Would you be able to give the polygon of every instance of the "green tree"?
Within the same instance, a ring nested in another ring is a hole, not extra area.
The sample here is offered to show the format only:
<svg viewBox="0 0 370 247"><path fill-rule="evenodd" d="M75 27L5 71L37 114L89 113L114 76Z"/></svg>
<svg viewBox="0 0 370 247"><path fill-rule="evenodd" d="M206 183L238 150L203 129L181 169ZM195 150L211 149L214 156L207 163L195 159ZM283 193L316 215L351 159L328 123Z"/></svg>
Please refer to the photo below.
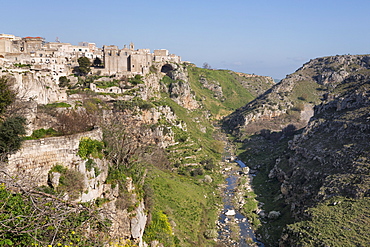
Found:
<svg viewBox="0 0 370 247"><path fill-rule="evenodd" d="M5 120L0 126L0 154L3 155L13 152L19 149L23 140L22 135L26 135L25 128L26 119L22 117L17 116L15 117L10 117Z"/></svg>
<svg viewBox="0 0 370 247"><path fill-rule="evenodd" d="M8 82L7 78L3 77L1 77L0 80L0 114L3 114L5 111L7 107L7 106L14 102L16 97L16 93L10 88L10 84Z"/></svg>
<svg viewBox="0 0 370 247"><path fill-rule="evenodd" d="M65 76L61 76L60 78L59 76L59 86L62 87L68 87L69 85L70 80Z"/></svg>
<svg viewBox="0 0 370 247"><path fill-rule="evenodd" d="M89 59L90 58L85 57L82 57L78 58L79 67L75 69L78 74L82 75L86 75L91 71L90 67L91 63Z"/></svg>

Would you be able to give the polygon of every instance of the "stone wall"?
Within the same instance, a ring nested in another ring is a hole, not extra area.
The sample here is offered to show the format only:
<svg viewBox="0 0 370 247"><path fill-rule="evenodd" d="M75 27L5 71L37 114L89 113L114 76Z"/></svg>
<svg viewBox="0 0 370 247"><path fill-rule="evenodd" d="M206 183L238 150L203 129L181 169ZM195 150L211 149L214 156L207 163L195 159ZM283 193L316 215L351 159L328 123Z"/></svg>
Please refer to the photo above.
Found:
<svg viewBox="0 0 370 247"><path fill-rule="evenodd" d="M17 177L22 181L28 181L34 185L38 186L47 185L49 171L54 165L59 164L68 168L81 169L82 164L84 168L84 162L80 157L76 155L79 147L79 142L82 137L89 137L92 139L102 140L102 133L101 129L96 129L92 131L66 136L45 138L34 140L28 140L23 143L21 149L8 157L8 164L4 165L4 169L9 175Z"/></svg>

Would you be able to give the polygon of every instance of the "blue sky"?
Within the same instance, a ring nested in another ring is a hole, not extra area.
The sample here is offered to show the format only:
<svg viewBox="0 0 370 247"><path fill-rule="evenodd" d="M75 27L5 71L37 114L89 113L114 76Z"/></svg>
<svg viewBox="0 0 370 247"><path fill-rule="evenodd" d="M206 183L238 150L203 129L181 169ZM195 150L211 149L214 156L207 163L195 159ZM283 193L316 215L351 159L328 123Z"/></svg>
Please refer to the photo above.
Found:
<svg viewBox="0 0 370 247"><path fill-rule="evenodd" d="M120 46L134 42L136 48L164 49L181 56L183 60L190 61L201 67L205 61L215 68L271 76L279 80L293 72L310 59L323 56L342 54L370 54L370 0L230 0L226 1L212 0L183 1L171 0L99 0L66 0L62 1L38 0L0 0L0 32L20 36L41 36L52 42L59 36L60 41L76 44L81 41L95 42L99 47L112 44Z"/></svg>

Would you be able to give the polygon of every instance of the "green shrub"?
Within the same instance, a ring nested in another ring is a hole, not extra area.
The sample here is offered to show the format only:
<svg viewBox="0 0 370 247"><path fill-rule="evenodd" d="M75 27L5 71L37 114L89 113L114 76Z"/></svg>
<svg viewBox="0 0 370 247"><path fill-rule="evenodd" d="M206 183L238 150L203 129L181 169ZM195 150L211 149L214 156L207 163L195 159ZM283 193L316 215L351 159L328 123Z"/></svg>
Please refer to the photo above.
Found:
<svg viewBox="0 0 370 247"><path fill-rule="evenodd" d="M115 102L114 103L114 109L122 111L127 110L134 110L136 106L143 110L148 110L154 107L154 104L150 102L145 101L139 98L135 98L130 101L127 101L119 100Z"/></svg>
<svg viewBox="0 0 370 247"><path fill-rule="evenodd" d="M188 138L189 136L187 132L176 126L172 126L171 128L173 131L175 135L174 137L176 142L185 142Z"/></svg>
<svg viewBox="0 0 370 247"><path fill-rule="evenodd" d="M78 197L82 192L85 186L84 181L84 175L80 172L76 170L71 169L67 169L67 168L61 165L55 165L49 172L49 176L51 176L52 172L56 172L60 173L59 184L57 188L55 188L56 191L60 193L67 193L70 197L72 200L78 198Z"/></svg>
<svg viewBox="0 0 370 247"><path fill-rule="evenodd" d="M15 67L24 68L26 67L29 68L32 66L29 64L25 64L17 63L19 64L14 64Z"/></svg>
<svg viewBox="0 0 370 247"><path fill-rule="evenodd" d="M24 124L25 126L26 120L26 119L22 117L10 117L5 120L0 126L0 154L2 154L14 152L20 148L23 140L22 135L26 134Z"/></svg>
<svg viewBox="0 0 370 247"><path fill-rule="evenodd" d="M70 80L65 76L61 76L60 78L59 76L59 86L62 87L67 87L71 85L69 84Z"/></svg>
<svg viewBox="0 0 370 247"><path fill-rule="evenodd" d="M51 103L44 106L47 108L63 108L63 107L67 108L71 107L71 105L67 103L63 102L54 102L56 103Z"/></svg>
<svg viewBox="0 0 370 247"><path fill-rule="evenodd" d="M77 153L82 159L88 159L90 156L94 158L98 158L102 159L104 155L102 151L103 151L104 147L104 142L96 140L91 139L87 137L82 137L79 144L79 149Z"/></svg>
<svg viewBox="0 0 370 247"><path fill-rule="evenodd" d="M0 80L0 114L3 114L8 106L14 102L16 97L16 93L11 89L11 86L8 81L5 77L1 77Z"/></svg>
<svg viewBox="0 0 370 247"><path fill-rule="evenodd" d="M120 82L119 80L114 80L110 81L96 81L94 82L98 88L107 88L116 86L117 87L119 86Z"/></svg>
<svg viewBox="0 0 370 247"><path fill-rule="evenodd" d="M166 214L165 214L161 211L155 211L152 215L152 220L148 226L146 228L144 232L144 240L149 243L150 242L154 240L157 240L165 246L172 247L170 246L175 246L174 241L174 237L173 235L171 226L168 220L168 218Z"/></svg>
<svg viewBox="0 0 370 247"><path fill-rule="evenodd" d="M52 128L45 129L41 128L42 129L34 130L31 136L30 135L31 139L38 139L48 137L57 136L60 134L57 131Z"/></svg>
<svg viewBox="0 0 370 247"><path fill-rule="evenodd" d="M129 79L129 82L134 85L142 84L145 82L142 80L143 76L139 75L135 75L134 77Z"/></svg>
<svg viewBox="0 0 370 247"><path fill-rule="evenodd" d="M0 246L47 246L47 244L55 246L104 246L98 235L86 237L86 228L87 224L91 229L105 233L106 229L101 226L110 224L106 221L99 221L100 217L97 217L97 212L94 208L80 205L75 207L64 202L63 200L57 199L53 196L42 195L38 193L20 193L12 191L3 184L0 184Z"/></svg>

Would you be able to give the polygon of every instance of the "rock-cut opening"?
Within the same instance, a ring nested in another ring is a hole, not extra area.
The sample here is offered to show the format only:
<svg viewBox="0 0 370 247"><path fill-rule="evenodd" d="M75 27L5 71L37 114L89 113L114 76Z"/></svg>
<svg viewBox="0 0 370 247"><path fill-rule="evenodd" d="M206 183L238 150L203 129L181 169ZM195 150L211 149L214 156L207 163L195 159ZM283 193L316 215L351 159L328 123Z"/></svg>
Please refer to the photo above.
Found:
<svg viewBox="0 0 370 247"><path fill-rule="evenodd" d="M175 69L169 64L166 64L162 66L161 71L161 72L165 73L169 73L167 72L171 71Z"/></svg>

